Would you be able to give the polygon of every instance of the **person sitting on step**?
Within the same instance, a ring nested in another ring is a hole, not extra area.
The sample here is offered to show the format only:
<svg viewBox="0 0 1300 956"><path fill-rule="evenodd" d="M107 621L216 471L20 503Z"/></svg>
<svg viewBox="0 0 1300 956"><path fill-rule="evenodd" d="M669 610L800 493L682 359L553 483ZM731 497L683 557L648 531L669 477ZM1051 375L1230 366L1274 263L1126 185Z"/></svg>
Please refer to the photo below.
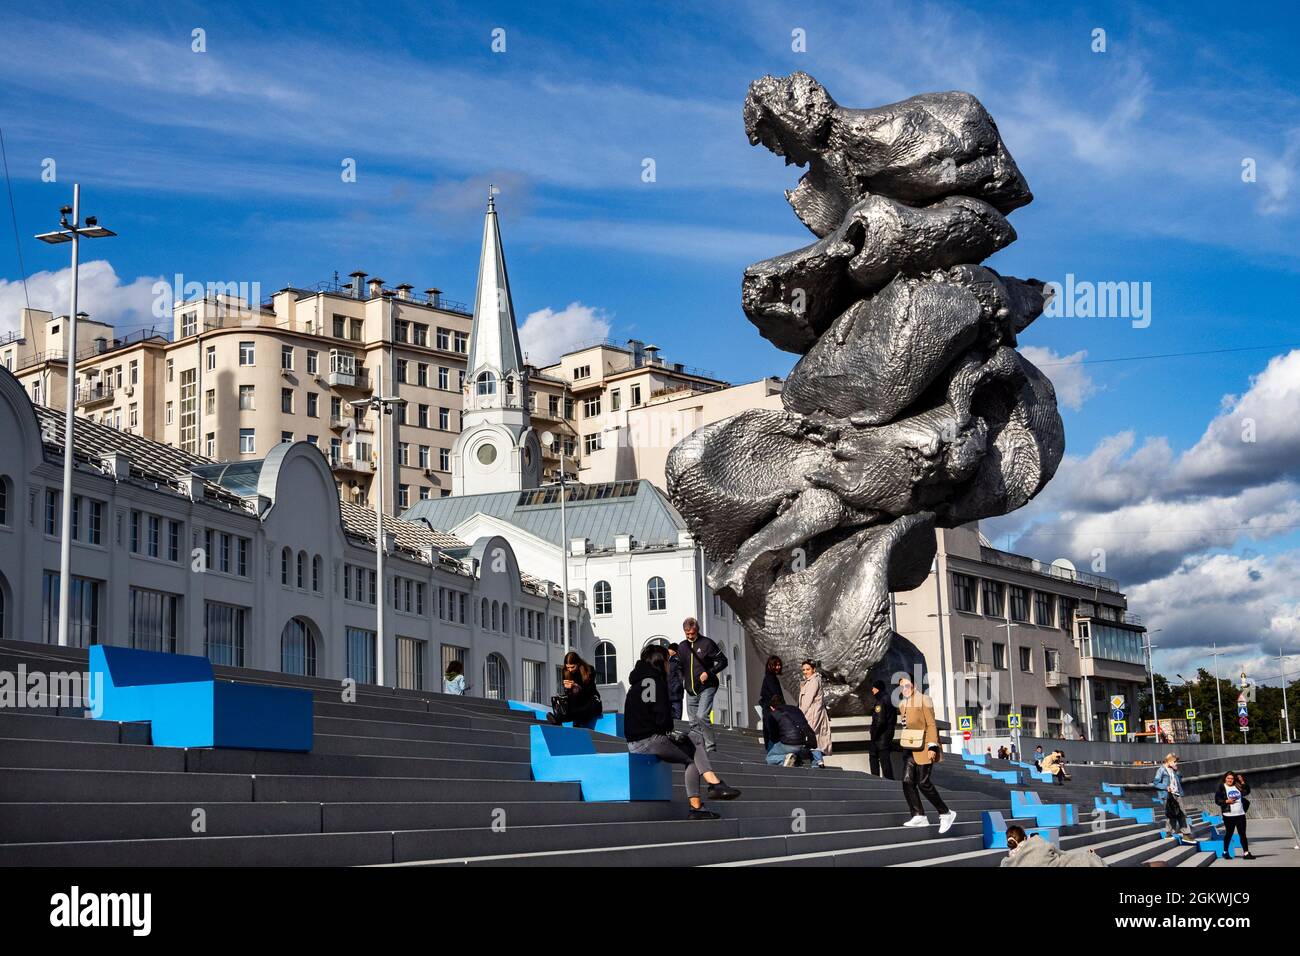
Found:
<svg viewBox="0 0 1300 956"><path fill-rule="evenodd" d="M790 767L797 766L809 758L814 768L824 766L821 753L817 748L816 734L799 708L786 704L781 695L772 695L768 700L768 712L775 726L776 740L768 750L765 763Z"/></svg>
<svg viewBox="0 0 1300 956"><path fill-rule="evenodd" d="M640 660L629 676L628 690L624 705L624 727L629 753L654 756L666 763L684 765L684 781L689 803L688 820L719 819L720 815L701 806L700 780L708 784L709 799L729 800L740 796L741 791L728 786L713 770L701 735L693 728L687 735L675 732L667 676L668 651L662 646L651 645L643 649Z"/></svg>
<svg viewBox="0 0 1300 956"><path fill-rule="evenodd" d="M548 721L556 725L572 721L577 727L598 718L603 714L602 702L596 685L594 668L583 660L577 652L571 650L565 655L562 672L562 693L552 698L552 712L546 716Z"/></svg>

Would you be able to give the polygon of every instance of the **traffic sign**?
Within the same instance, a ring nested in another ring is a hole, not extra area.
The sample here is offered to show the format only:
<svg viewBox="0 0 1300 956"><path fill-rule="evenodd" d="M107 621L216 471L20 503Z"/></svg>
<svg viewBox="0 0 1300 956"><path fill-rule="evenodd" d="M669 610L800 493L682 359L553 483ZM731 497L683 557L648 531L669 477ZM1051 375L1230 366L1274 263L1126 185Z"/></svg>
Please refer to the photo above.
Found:
<svg viewBox="0 0 1300 956"><path fill-rule="evenodd" d="M963 731L969 731L973 730L973 717L969 716L959 716L959 729Z"/></svg>
<svg viewBox="0 0 1300 956"><path fill-rule="evenodd" d="M1121 721L1125 719L1125 713L1122 709L1117 709L1112 711L1111 715L1111 719L1117 721Z"/></svg>
<svg viewBox="0 0 1300 956"><path fill-rule="evenodd" d="M1244 716L1239 717L1239 725L1244 728L1248 727L1249 721L1248 717L1243 715Z"/></svg>
<svg viewBox="0 0 1300 956"><path fill-rule="evenodd" d="M1122 695L1113 695L1110 701L1113 709L1123 709L1125 705L1125 697Z"/></svg>
<svg viewBox="0 0 1300 956"><path fill-rule="evenodd" d="M968 730L963 732L963 739L969 741L973 735L971 731Z"/></svg>
<svg viewBox="0 0 1300 956"><path fill-rule="evenodd" d="M1021 718L1019 713L1008 714L1008 729L1020 729L1021 725Z"/></svg>
<svg viewBox="0 0 1300 956"><path fill-rule="evenodd" d="M1196 710L1190 708L1185 711L1187 721L1188 720L1195 720L1196 716Z"/></svg>
<svg viewBox="0 0 1300 956"><path fill-rule="evenodd" d="M1122 720L1112 720L1111 725L1112 734L1116 736L1122 736L1126 735L1126 721Z"/></svg>
<svg viewBox="0 0 1300 956"><path fill-rule="evenodd" d="M1197 733L1201 733L1203 729L1203 725L1202 721L1195 721L1195 729Z"/></svg>

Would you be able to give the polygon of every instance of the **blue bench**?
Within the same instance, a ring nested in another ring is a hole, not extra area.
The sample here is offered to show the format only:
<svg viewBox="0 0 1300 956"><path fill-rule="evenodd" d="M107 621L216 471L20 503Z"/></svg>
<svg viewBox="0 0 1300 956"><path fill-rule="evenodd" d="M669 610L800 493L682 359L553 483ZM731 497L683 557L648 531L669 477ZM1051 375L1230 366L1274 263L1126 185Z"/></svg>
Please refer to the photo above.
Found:
<svg viewBox="0 0 1300 956"><path fill-rule="evenodd" d="M982 818L983 844L984 849L1007 849L1007 824L1003 815L1000 811L982 811ZM1059 833L1056 829L1043 827L1026 828L1027 835L1036 835L1045 840L1059 846Z"/></svg>
<svg viewBox="0 0 1300 956"><path fill-rule="evenodd" d="M1057 828L1078 824L1077 808L1072 804L1044 804L1038 792L1011 790L1011 812L1014 817L1033 817L1038 826Z"/></svg>
<svg viewBox="0 0 1300 956"><path fill-rule="evenodd" d="M1100 787L1104 793L1110 794L1116 796L1123 796L1123 788L1117 785L1110 784L1103 782Z"/></svg>
<svg viewBox="0 0 1300 956"><path fill-rule="evenodd" d="M672 792L672 766L652 756L628 753L597 753L591 732L586 729L534 723L530 728L530 758L533 778L540 782L579 782L583 801L608 802L670 800Z"/></svg>
<svg viewBox="0 0 1300 956"><path fill-rule="evenodd" d="M1154 807L1135 807L1124 801L1118 801L1108 797L1105 801L1100 797L1094 797L1094 805L1095 809L1107 812L1122 819L1130 819L1140 823L1155 823Z"/></svg>
<svg viewBox="0 0 1300 956"><path fill-rule="evenodd" d="M107 721L149 721L152 743L157 746L230 748L310 752L313 744L313 709L311 693L307 690L215 680L208 658L101 645L90 647L89 658L92 681L100 703L94 716Z"/></svg>
<svg viewBox="0 0 1300 956"><path fill-rule="evenodd" d="M561 726L570 727L577 727L620 738L624 738L624 715L620 713L605 713L598 718L585 720L580 724L566 722ZM546 706L524 701L508 700L508 707L512 710L532 713L538 721L546 722L552 709Z"/></svg>

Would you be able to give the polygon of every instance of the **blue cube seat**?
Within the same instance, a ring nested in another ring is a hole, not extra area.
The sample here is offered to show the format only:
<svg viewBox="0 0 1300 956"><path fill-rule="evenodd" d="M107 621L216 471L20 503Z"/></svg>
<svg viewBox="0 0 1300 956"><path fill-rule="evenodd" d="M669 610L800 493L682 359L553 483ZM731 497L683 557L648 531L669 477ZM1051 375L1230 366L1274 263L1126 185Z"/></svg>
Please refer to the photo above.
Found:
<svg viewBox="0 0 1300 956"><path fill-rule="evenodd" d="M982 818L983 844L984 849L1007 849L1007 823L1001 811L982 811ZM1036 835L1045 840L1059 846L1059 831L1053 828L1041 827L1026 828L1027 835Z"/></svg>
<svg viewBox="0 0 1300 956"><path fill-rule="evenodd" d="M208 658L94 644L89 653L92 686L97 697L91 715L101 720L150 722L152 743L159 746L229 748L310 752L313 740L313 710L311 693L307 690L215 680Z"/></svg>
<svg viewBox="0 0 1300 956"><path fill-rule="evenodd" d="M561 726L570 727L581 726L581 728L616 737L624 738L624 716L620 713L607 713L597 718L585 720L580 724L566 722ZM508 705L511 710L533 713L537 720L545 722L552 709L546 706L524 701L508 700Z"/></svg>
<svg viewBox="0 0 1300 956"><path fill-rule="evenodd" d="M1044 804L1038 792L1011 790L1011 812L1014 817L1032 817L1040 827L1056 828L1078 824L1078 813L1074 804Z"/></svg>
<svg viewBox="0 0 1300 956"><path fill-rule="evenodd" d="M555 782L579 782L583 801L608 802L670 800L672 792L672 767L652 756L628 753L597 753L589 729L535 723L530 728L530 757L533 778L538 781Z"/></svg>

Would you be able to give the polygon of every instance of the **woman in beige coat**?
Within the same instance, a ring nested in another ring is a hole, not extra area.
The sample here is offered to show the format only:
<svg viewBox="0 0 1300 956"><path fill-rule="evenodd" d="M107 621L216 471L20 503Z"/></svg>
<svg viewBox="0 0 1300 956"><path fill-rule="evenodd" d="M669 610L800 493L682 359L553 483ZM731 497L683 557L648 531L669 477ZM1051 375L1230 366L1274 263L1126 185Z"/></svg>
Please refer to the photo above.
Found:
<svg viewBox="0 0 1300 956"><path fill-rule="evenodd" d="M802 664L802 678L799 694L799 708L816 736L818 753L823 757L832 753L832 738L830 721L823 694L822 681L811 661L805 660ZM823 766L823 760L815 758L813 767Z"/></svg>

